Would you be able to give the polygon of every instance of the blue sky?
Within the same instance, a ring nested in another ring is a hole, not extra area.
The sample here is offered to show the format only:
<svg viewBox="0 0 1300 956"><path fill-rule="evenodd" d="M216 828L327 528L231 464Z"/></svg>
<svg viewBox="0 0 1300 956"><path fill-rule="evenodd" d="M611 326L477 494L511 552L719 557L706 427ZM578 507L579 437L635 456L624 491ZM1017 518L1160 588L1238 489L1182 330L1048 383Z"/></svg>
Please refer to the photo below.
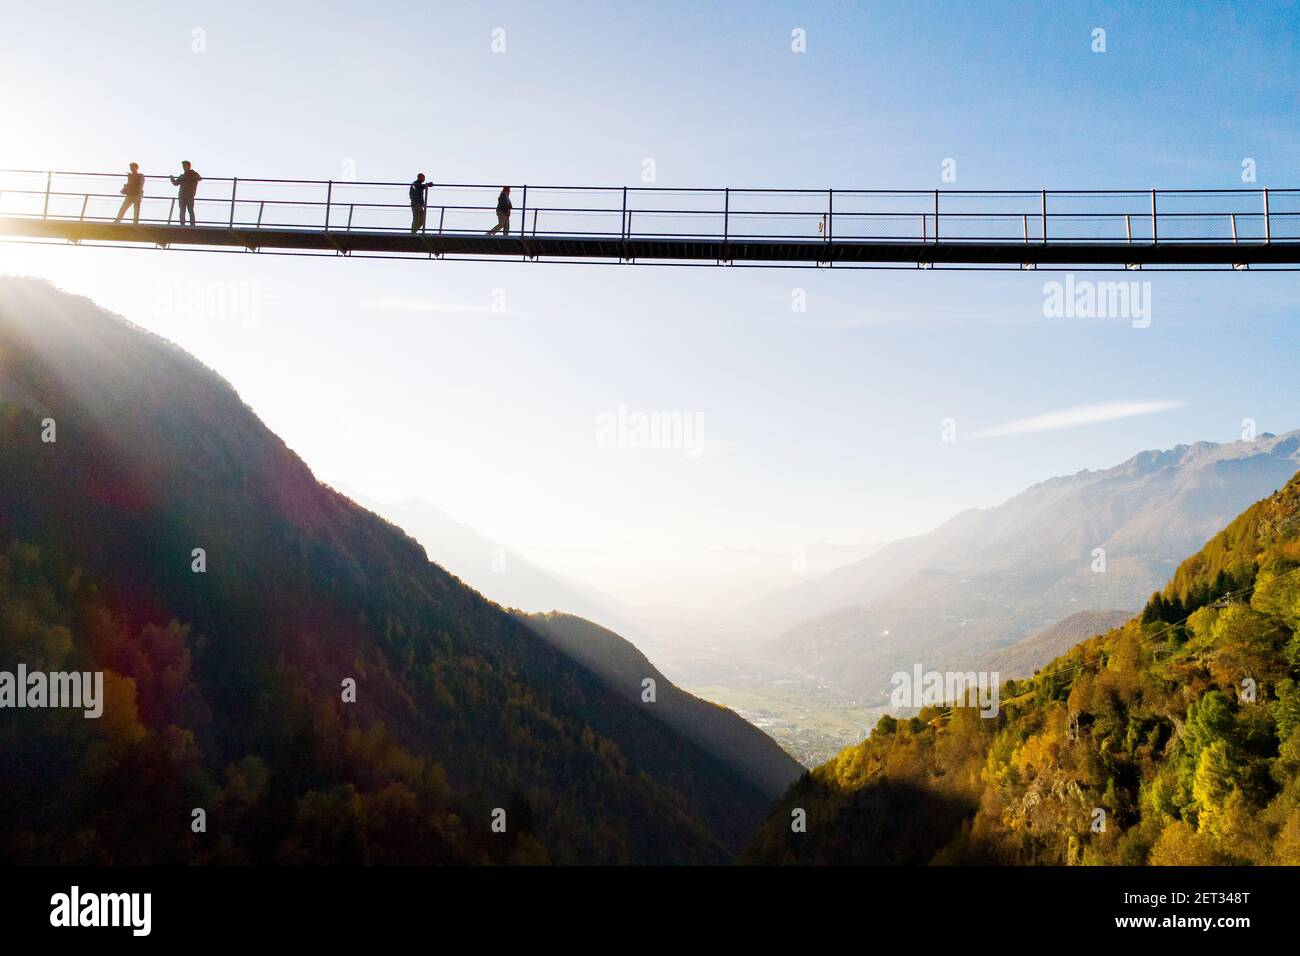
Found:
<svg viewBox="0 0 1300 956"><path fill-rule="evenodd" d="M928 529L963 507L991 505L1048 476L1114 464L1143 449L1238 437L1245 417L1276 433L1300 426L1300 282L1294 274L1141 274L1151 284L1152 326L1139 329L1126 320L1045 318L1043 284L1055 275L632 268L506 263L393 262L2 246L0 271L46 276L181 344L224 375L322 478L386 500L415 494L547 563L637 603L728 603L757 586L747 554L786 557L811 542L877 540ZM418 170L439 181L634 185L651 157L661 186L939 188L942 161L955 159L958 188L1240 188L1243 159L1255 160L1259 186L1300 186L1299 13L1294 4L825 4L229 3L65 4L9 10L0 43L0 167L172 171L186 157L206 176L333 177L406 181ZM694 414L704 422L706 453L598 447L595 419L618 407ZM1046 413L1112 402L1173 402L1168 410L1088 425L978 440L973 433ZM257 294L257 318L175 306L182 292L232 285ZM956 420L959 441L940 441L942 419ZM806 30L807 53L791 52L793 29ZM495 28L505 29L506 52L491 52ZM1106 30L1106 52L1091 51L1096 27ZM807 312L792 311L793 290L804 290Z"/></svg>

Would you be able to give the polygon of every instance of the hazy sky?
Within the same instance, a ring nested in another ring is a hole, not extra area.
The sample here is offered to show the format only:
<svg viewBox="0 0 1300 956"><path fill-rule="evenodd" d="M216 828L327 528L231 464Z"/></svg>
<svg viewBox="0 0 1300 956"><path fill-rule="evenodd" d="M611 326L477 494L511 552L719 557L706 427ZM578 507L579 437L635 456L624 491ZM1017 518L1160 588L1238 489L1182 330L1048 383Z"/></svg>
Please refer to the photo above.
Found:
<svg viewBox="0 0 1300 956"><path fill-rule="evenodd" d="M1238 437L1245 417L1276 433L1300 426L1300 275L1151 273L1151 322L1043 317L1044 284L1057 275L605 267L537 264L320 259L0 245L0 271L46 276L177 342L218 371L321 477L383 500L417 495L540 561L637 603L726 603L742 591L730 579L762 552L783 564L803 544L887 539L928 529L963 507L991 505L1048 476L1115 464L1142 449ZM0 41L0 167L116 170L136 159L147 173L170 173L187 157L204 175L409 180L419 170L440 181L636 185L648 157L662 186L1058 188L1242 187L1242 160L1254 159L1260 186L1300 186L1300 14L1293 5L1069 4L763 4L223 3L8 5ZM703 450L603 447L596 422L618 410L685 413L702 428ZM253 312L191 306L195 288L204 300L231 289L257 303ZM791 51L793 29L806 30L807 53ZM939 182L944 160L955 160L956 184ZM955 420L958 441L942 442L941 421ZM1106 52L1092 52L1095 27L1106 30ZM794 289L805 290L807 312L793 312ZM506 52L491 51L495 28L504 29Z"/></svg>

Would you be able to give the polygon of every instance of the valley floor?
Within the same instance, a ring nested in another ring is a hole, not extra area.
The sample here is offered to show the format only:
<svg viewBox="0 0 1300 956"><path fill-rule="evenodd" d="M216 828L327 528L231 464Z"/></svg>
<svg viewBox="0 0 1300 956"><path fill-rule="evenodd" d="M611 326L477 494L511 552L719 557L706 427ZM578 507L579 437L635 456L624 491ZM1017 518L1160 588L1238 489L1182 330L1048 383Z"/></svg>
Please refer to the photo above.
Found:
<svg viewBox="0 0 1300 956"><path fill-rule="evenodd" d="M881 715L889 710L885 705L870 705L811 675L795 673L771 662L752 658L721 659L704 653L678 653L655 659L657 664L689 693L729 708L773 738L788 753L809 769L820 764L865 738Z"/></svg>

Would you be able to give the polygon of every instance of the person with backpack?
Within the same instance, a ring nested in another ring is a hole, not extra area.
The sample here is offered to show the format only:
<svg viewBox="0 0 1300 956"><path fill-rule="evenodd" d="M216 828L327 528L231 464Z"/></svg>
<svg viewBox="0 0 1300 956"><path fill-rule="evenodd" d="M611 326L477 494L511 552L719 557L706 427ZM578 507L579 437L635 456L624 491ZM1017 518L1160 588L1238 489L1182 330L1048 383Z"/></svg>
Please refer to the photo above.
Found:
<svg viewBox="0 0 1300 956"><path fill-rule="evenodd" d="M487 232L486 235L491 235L499 231L503 231L503 235L508 237L510 229L510 217L512 209L512 204L510 198L510 186L504 186L499 196L496 209L498 221L497 225Z"/></svg>
<svg viewBox="0 0 1300 956"><path fill-rule="evenodd" d="M180 225L185 225L186 210L188 209L190 225L195 227L196 223L194 203L198 184L203 178L192 168L190 161L182 161L183 172L179 177L173 176L169 177L173 185L179 187L178 195L180 206Z"/></svg>
<svg viewBox="0 0 1300 956"><path fill-rule="evenodd" d="M119 224L128 209L133 207L133 224L139 225L140 207L143 195L145 176L138 171L138 163L132 162L129 166L126 183L120 190L121 194L125 197L114 222Z"/></svg>

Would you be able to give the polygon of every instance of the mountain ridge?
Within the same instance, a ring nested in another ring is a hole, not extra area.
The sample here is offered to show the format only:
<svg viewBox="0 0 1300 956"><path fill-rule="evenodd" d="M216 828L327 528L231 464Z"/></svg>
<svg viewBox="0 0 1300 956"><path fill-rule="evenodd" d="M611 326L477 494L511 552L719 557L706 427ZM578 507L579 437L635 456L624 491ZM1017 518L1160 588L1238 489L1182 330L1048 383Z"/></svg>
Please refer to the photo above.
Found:
<svg viewBox="0 0 1300 956"><path fill-rule="evenodd" d="M522 618L563 651L585 665L629 699L640 700L646 691L644 680L652 680L656 699L649 711L750 780L776 801L806 769L765 734L725 707L696 697L673 684L630 642L606 628L571 614L551 612L540 614L522 614Z"/></svg>
<svg viewBox="0 0 1300 956"><path fill-rule="evenodd" d="M770 805L765 795L723 763L607 687L598 676L436 565L413 538L315 480L310 470L218 374L169 342L43 282L0 278L0 379L24 404L0 403L0 663L103 671L107 701L103 721L86 721L59 711L26 710L0 725L0 764L11 812L0 821L0 858L13 862L170 863L569 862L717 863L728 861ZM193 807L207 808L208 831L190 830ZM42 441L43 416L56 420L54 441ZM509 823L504 833L490 826L498 810Z"/></svg>
<svg viewBox="0 0 1300 956"><path fill-rule="evenodd" d="M617 600L584 583L570 580L523 557L516 550L483 534L430 501L415 496L384 504L346 486L339 490L368 510L400 527L422 544L432 560L489 599L506 608L517 608L530 613L564 611L598 623L627 637L637 635L637 628L619 607Z"/></svg>
<svg viewBox="0 0 1300 956"><path fill-rule="evenodd" d="M1047 628L1016 643L988 654L971 662L970 666L978 670L997 672L1004 679L1026 678L1088 637L1107 632L1124 624L1135 615L1132 611L1112 609L1103 611L1086 610L1078 611Z"/></svg>
<svg viewBox="0 0 1300 956"><path fill-rule="evenodd" d="M1300 430L1280 435L1263 434L1252 442L1198 442L1161 451L1143 451L1113 467L1046 479L995 507L965 510L927 534L901 540L817 580L770 596L748 607L743 615L774 660L797 661L828 680L846 680L848 689L869 694L879 692L887 669L917 646L936 656L935 665L1012 644L1078 610L1138 605L1174 571L1178 555L1191 552L1252 501L1284 485L1300 464Z"/></svg>

